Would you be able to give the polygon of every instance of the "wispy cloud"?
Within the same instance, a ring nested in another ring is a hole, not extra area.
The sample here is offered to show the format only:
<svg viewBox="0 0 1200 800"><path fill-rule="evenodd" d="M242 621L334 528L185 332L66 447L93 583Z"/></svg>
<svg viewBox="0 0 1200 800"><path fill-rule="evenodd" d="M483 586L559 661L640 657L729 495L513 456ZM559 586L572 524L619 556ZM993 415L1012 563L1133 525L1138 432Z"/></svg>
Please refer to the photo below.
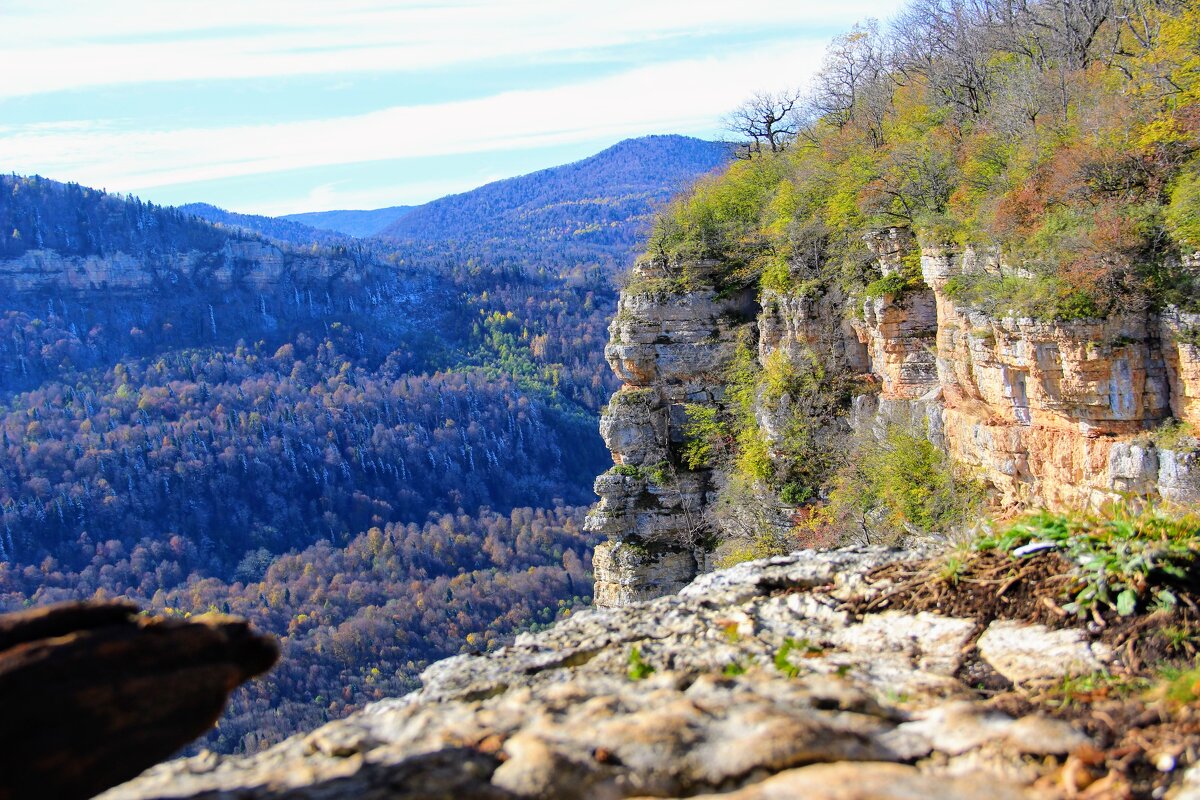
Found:
<svg viewBox="0 0 1200 800"><path fill-rule="evenodd" d="M507 92L484 98L441 104L394 107L359 115L315 121L142 133L65 126L13 130L0 140L0 157L19 171L36 168L46 174L127 191L141 191L167 185L274 172L314 166L542 146L652 132L709 129L718 116L745 96L748 87L762 86L766 75L808 75L821 53L819 41L766 48L739 57L688 60L654 65L591 81L541 90Z"/></svg>
<svg viewBox="0 0 1200 800"><path fill-rule="evenodd" d="M606 47L713 31L731 32L765 26L840 26L880 8L880 1L852 0L836 4L763 0L749 13L744 5L723 0L605 0L506 0L502 2L377 2L350 0L334 4L323 0L170 0L117 0L100 4L87 0L18 0L5 8L6 45L0 53L0 69L8 78L0 84L0 97L127 83L387 71L427 71L455 64L559 54L575 58Z"/></svg>
<svg viewBox="0 0 1200 800"><path fill-rule="evenodd" d="M830 34L863 17L887 15L892 0L844 0L840 3L762 0L751 7L724 0L248 0L0 0L6 42L0 60L0 169L42 175L155 198L204 191L186 199L209 199L239 209L278 212L333 205L410 202L471 186L472 172L454 165L460 160L487 161L488 174L514 174L538 147L564 151L649 133L713 134L721 115L753 91L800 83L813 72ZM438 174L404 176L403 167L417 157L441 157ZM377 164L395 177L352 186L341 174L371 172Z"/></svg>

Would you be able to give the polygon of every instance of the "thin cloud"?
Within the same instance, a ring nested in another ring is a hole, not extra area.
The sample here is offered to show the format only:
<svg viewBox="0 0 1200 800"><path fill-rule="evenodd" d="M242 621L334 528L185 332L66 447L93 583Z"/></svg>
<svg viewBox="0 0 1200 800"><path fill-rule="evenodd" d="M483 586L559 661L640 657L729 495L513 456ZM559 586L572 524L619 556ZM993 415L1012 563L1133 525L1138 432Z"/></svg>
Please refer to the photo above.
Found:
<svg viewBox="0 0 1200 800"><path fill-rule="evenodd" d="M24 3L5 11L7 45L0 53L0 70L10 78L0 84L0 98L131 83L371 72L413 72L498 59L530 59L558 54L575 60L594 50L671 37L762 28L767 20L773 28L841 26L880 9L882 3L854 0L834 5L771 0L756 5L754 15L728 0L609 0L603 4L588 0L507 0L503 2L446 3L353 1L331 5L323 0L272 0L249 3L238 0L175 1L127 0L98 4L90 2Z"/></svg>
<svg viewBox="0 0 1200 800"><path fill-rule="evenodd" d="M121 191L137 192L164 186L322 166L403 158L539 147L646 133L711 128L717 117L744 97L748 87L763 87L764 75L809 75L823 51L818 41L766 48L738 57L687 60L649 66L594 80L547 89L507 92L479 99L428 105L394 107L359 115L312 121L157 132L63 129L20 130L0 141L0 160L20 171L35 171Z"/></svg>
<svg viewBox="0 0 1200 800"><path fill-rule="evenodd" d="M849 0L839 4L764 0L753 11L727 0L348 0L109 0L2 0L7 46L0 51L0 108L14 111L0 125L0 169L31 173L152 197L175 196L194 187L243 210L293 210L308 205L413 202L476 184L455 167L455 155L515 172L538 149L580 152L584 146L659 131L711 135L721 115L751 92L796 83L812 73L830 33L866 16L887 14L893 6L880 0ZM390 188L344 185L335 178L347 165L378 164L381 173L422 156L444 156L444 180L402 182ZM321 76L321 101L305 95L305 76ZM492 94L497 75L513 75L508 91ZM782 46L780 40L794 31L807 31L806 40ZM364 95L364 86L382 86L377 103ZM340 80L348 84L343 98L327 88ZM270 102L254 106L270 90Z"/></svg>

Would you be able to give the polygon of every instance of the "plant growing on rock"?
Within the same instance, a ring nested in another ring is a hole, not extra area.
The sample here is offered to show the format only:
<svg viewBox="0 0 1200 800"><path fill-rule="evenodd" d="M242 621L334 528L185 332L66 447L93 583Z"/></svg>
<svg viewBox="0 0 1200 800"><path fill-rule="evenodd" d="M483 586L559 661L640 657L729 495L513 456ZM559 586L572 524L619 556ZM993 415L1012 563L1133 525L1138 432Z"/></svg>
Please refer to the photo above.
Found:
<svg viewBox="0 0 1200 800"><path fill-rule="evenodd" d="M1152 440L1156 447L1164 450L1185 451L1200 449L1200 438L1192 425L1186 422L1170 419L1165 422L1152 433Z"/></svg>
<svg viewBox="0 0 1200 800"><path fill-rule="evenodd" d="M733 443L727 424L721 419L720 410L716 407L697 404L686 404L685 408L687 420L684 426L685 440L682 453L683 462L690 469L714 467Z"/></svg>
<svg viewBox="0 0 1200 800"><path fill-rule="evenodd" d="M868 432L858 438L846 463L834 476L828 502L807 524L813 527L834 528L844 540L868 544L899 541L909 537L948 533L965 525L983 501L983 492L976 483L960 475L946 455L923 435L892 425L879 440Z"/></svg>
<svg viewBox="0 0 1200 800"><path fill-rule="evenodd" d="M657 670L653 666L645 662L641 653L640 648L634 646L630 651L628 658L628 669L627 673L630 680L637 681L647 678Z"/></svg>
<svg viewBox="0 0 1200 800"><path fill-rule="evenodd" d="M977 546L982 549L996 548L1009 553L1029 543L1043 543L1057 547L1074 565L1081 583L1063 609L1081 616L1109 609L1124 617L1151 606L1171 608L1178 604L1175 588L1195 579L1200 558L1200 518L1194 515L1168 516L1154 508L1137 512L1118 506L1106 515L1072 515L1043 512L1019 521L997 536L982 538Z"/></svg>

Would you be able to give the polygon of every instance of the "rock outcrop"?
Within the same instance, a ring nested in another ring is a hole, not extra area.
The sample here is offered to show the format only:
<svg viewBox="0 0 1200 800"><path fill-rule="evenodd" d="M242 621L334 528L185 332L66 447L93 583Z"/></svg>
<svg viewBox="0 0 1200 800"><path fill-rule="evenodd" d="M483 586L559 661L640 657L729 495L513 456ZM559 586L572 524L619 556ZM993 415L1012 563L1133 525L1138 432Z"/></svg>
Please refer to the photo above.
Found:
<svg viewBox="0 0 1200 800"><path fill-rule="evenodd" d="M365 276L348 257L334 257L284 249L262 240L228 238L218 251L172 251L161 254L154 260L136 257L120 251L84 257L67 255L51 250L31 250L16 258L0 259L0 287L9 292L24 293L52 290L56 292L87 292L102 290L117 292L140 292L154 289L167 291L188 288L218 288L241 287L262 291L287 283L303 286L323 286L335 277L353 282Z"/></svg>
<svg viewBox="0 0 1200 800"><path fill-rule="evenodd" d="M708 796L755 798L1037 797L1076 753L1093 753L1090 736L1067 722L1036 714L1014 716L980 701L965 659L975 648L1015 677L1031 659L1051 682L1073 673L1110 668L1113 655L1085 631L1066 635L1008 621L985 627L973 619L894 611L854 616L847 603L877 596L888 583L864 581L869 570L922 553L871 548L799 553L707 574L674 595L620 609L587 610L488 655L461 655L427 668L421 691L388 701L257 754L232 758L206 754L160 766L104 795L104 800L163 798L604 798Z"/></svg>
<svg viewBox="0 0 1200 800"><path fill-rule="evenodd" d="M1056 323L1014 318L996 318L954 302L944 291L951 276L980 269L981 258L970 252L959 255L928 251L921 259L925 278L937 297L938 321L936 349L943 432L947 449L958 462L977 467L996 490L1003 505L1044 505L1052 507L1092 507L1125 495L1160 498L1159 452L1146 434L1172 414L1172 380L1179 386L1181 370L1195 369L1194 353L1181 353L1170 367L1158 332L1164 318L1143 310L1114 315L1106 319Z"/></svg>
<svg viewBox="0 0 1200 800"><path fill-rule="evenodd" d="M597 479L594 487L601 500L588 521L591 529L609 534L610 540L597 547L593 561L596 577L595 595L600 605L619 605L677 591L706 569L708 548L700 541L703 535L702 512L714 487L711 469L685 470L670 451L682 441L686 403L711 406L720 402L723 393L722 374L732 354L738 331L755 318L759 308L751 293L743 292L723 299L710 290L680 295L653 290L622 293L605 352L610 365L624 383L601 415L601 433L614 458L614 468ZM652 281L665 277L650 263L642 268L641 277Z"/></svg>
<svg viewBox="0 0 1200 800"><path fill-rule="evenodd" d="M762 367L778 352L797 363L817 362L826 382L855 378L858 388L845 418L832 415L814 422L881 434L893 423L920 432L990 490L993 504L1004 512L1028 507L1089 508L1130 497L1183 504L1200 501L1200 457L1194 437L1157 435L1177 422L1200 430L1200 315L1169 307L1163 311L1131 309L1100 319L1054 322L993 315L957 299L951 282L962 276L1028 278L989 252L929 248L920 253L920 277L915 276L915 245L901 229L874 235L867 243L882 278L905 279L896 292L854 301L816 280L800 281L795 294L763 289L756 306L752 293L723 298L710 289L672 294L662 288L673 270L651 259L638 265L611 327L607 359L624 382L603 416L602 432L617 465L595 482L601 499L590 523L610 538L596 550L596 603L615 606L673 591L713 565L712 550L723 534L709 514L728 476L716 469L683 470L679 450L685 436L684 403L721 406L724 368L738 339L753 341ZM793 415L814 415L814 409L761 402L757 418L768 446L776 448ZM782 528L790 524L787 504L764 496L761 504ZM716 266L702 263L693 270L701 285Z"/></svg>
<svg viewBox="0 0 1200 800"><path fill-rule="evenodd" d="M274 641L252 632L244 621L214 616L187 621L138 616L136 607L125 603L71 603L0 616L0 702L5 720L0 730L0 800L87 798L132 776L173 753L209 729L221 713L229 695L238 685L272 667L279 653Z"/></svg>

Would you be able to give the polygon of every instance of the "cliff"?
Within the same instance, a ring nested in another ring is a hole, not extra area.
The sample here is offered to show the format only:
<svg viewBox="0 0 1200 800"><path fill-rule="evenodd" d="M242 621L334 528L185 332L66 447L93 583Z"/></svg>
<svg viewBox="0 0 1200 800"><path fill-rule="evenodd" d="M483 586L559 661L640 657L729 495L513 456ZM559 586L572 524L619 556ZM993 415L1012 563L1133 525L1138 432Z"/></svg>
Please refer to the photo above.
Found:
<svg viewBox="0 0 1200 800"><path fill-rule="evenodd" d="M705 284L720 263L677 264L648 258L637 265L610 328L607 361L624 383L603 414L601 429L616 466L595 481L600 500L589 523L610 538L595 551L596 603L612 607L678 590L741 542L767 536L786 543L815 501L828 494L828 473L808 498L751 475L750 499L727 511L732 484L748 469L730 458L688 464L687 449L704 406L723 417L737 418L740 404L751 406L749 450L757 437L775 474L795 475L826 451L852 447L856 436L881 440L896 427L926 438L949 457L957 471L985 493L990 511L1004 515L1023 508L1095 509L1110 501L1133 500L1187 504L1200 500L1200 459L1187 427L1200 425L1200 315L1176 309L1129 308L1100 319L1044 321L987 311L955 288L978 276L1022 277L993 253L964 249L920 249L920 275L874 297L847 298L829 281L800 282L801 291L745 290L722 294ZM916 247L905 229L873 234L866 240L883 283L905 270L904 256ZM813 442L798 458L783 440L799 425ZM759 376L735 401L728 396L741 368ZM696 287L682 292L668 280L687 271ZM734 365L739 341L753 353L754 364ZM789 378L772 390L772 370L787 364Z"/></svg>
<svg viewBox="0 0 1200 800"><path fill-rule="evenodd" d="M71 183L11 175L0 177L0 288L14 294L51 291L79 293L105 289L120 293L143 293L148 290L173 293L184 290L244 288L261 292L284 284L324 288L332 279L348 279L351 285L363 282L370 259L335 238L320 241L288 232L295 247L287 247L236 223L215 224L203 214L152 204Z"/></svg>
<svg viewBox="0 0 1200 800"><path fill-rule="evenodd" d="M119 293L136 293L151 290L168 291L241 288L262 291L288 286L323 286L333 279L350 279L351 284L362 281L367 274L350 258L286 250L263 240L230 238L211 250L193 249L167 252L151 258L119 251L102 254L77 255L42 249L29 250L18 256L0 260L0 286L9 292L24 293L52 291L59 293L107 290Z"/></svg>

